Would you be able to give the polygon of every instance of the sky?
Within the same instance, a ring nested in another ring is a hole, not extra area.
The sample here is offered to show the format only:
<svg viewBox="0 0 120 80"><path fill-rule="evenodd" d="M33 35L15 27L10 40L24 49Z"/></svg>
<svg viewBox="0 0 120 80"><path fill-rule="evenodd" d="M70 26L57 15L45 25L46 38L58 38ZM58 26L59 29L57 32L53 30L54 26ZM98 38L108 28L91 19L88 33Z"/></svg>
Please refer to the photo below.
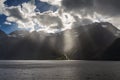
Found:
<svg viewBox="0 0 120 80"><path fill-rule="evenodd" d="M1 29L7 33L9 33L15 30L24 29L31 31L29 32L36 31L43 31L49 33L54 33L70 29L77 26L90 24L96 22L109 22L113 24L115 26L120 29L120 1L118 0L0 0L0 29Z"/></svg>
<svg viewBox="0 0 120 80"><path fill-rule="evenodd" d="M13 31L21 29L25 29L25 28L19 28L18 24L14 21L9 21L11 22L8 21L7 23L7 18L8 16L3 13L3 10L1 10L0 11L0 29L6 32L7 33L9 33ZM40 0L36 0L35 4L36 6L36 10L35 8L36 12L41 12L42 13L46 11L49 11L50 10L54 12L55 11L58 9L57 6L52 5L45 2L41 2ZM0 4L3 4L3 6L0 6L0 9L2 9L4 7L5 8L6 7L10 8L11 7L16 6L16 7L25 3L28 3L29 4L31 0L0 0ZM29 28L26 28L26 30L27 29ZM14 14L13 12L12 14Z"/></svg>

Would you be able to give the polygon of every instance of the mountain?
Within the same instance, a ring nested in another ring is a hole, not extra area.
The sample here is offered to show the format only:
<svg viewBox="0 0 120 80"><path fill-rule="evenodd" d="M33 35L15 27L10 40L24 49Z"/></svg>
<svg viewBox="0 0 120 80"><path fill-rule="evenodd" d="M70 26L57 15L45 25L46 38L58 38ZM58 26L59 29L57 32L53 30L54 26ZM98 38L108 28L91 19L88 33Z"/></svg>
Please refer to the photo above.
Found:
<svg viewBox="0 0 120 80"><path fill-rule="evenodd" d="M54 33L46 33L43 31L38 32L34 31L30 33L30 32L23 30L18 30L13 32L8 35L5 34L6 36L0 40L2 44L0 44L0 59L18 59L29 60L33 59L38 60L46 60L53 59L51 60L59 59L63 59L86 60L104 60L109 59L109 58L111 54L111 60L116 58L115 57L115 56L119 56L118 53L114 54L114 57L112 57L112 56L116 49L114 46L115 43L115 46L118 42L119 43L119 35L119 31L116 27L111 24L107 22L102 22L100 23L95 23L83 26L80 26L74 27L71 29L65 30L65 31L53 34ZM111 50L113 50L113 53L110 51ZM119 49L119 46L116 48ZM117 43L116 42L117 39ZM112 46L112 49L111 48Z"/></svg>
<svg viewBox="0 0 120 80"><path fill-rule="evenodd" d="M101 56L102 59L107 60L120 60L120 38L118 38L104 51L104 55Z"/></svg>
<svg viewBox="0 0 120 80"><path fill-rule="evenodd" d="M83 26L74 27L73 29L65 31L64 34L66 38L65 42L66 40L66 42L65 46L69 48L66 49L66 52L70 58L71 59L82 59L84 60L91 59L89 60L93 59L91 60L101 59L101 57L99 56L103 55L103 54L107 47L109 47L114 41L118 36L116 36L116 34L118 30L119 29L115 28L112 24L105 22L101 22L103 23L95 23ZM72 43L71 45L69 44Z"/></svg>
<svg viewBox="0 0 120 80"><path fill-rule="evenodd" d="M63 55L58 53L54 50L51 49L51 47L49 47L49 44L43 42L41 45L40 40L38 36L36 35L41 35L37 32L28 33L28 31L16 31L11 33L9 35L0 42L3 43L3 45L0 45L0 59L5 60L3 59L7 60L5 59L10 60L53 60L61 58L64 59L64 56ZM3 41L5 40L6 42Z"/></svg>
<svg viewBox="0 0 120 80"><path fill-rule="evenodd" d="M4 33L6 32L3 32L1 29L0 32L0 38L2 38L7 36L8 35Z"/></svg>
<svg viewBox="0 0 120 80"><path fill-rule="evenodd" d="M9 36L14 37L25 37L29 35L29 31L23 30L17 30L15 31L10 33Z"/></svg>
<svg viewBox="0 0 120 80"><path fill-rule="evenodd" d="M8 35L1 30L0 31L0 52L1 56L4 54L7 48L6 47L8 39L7 41L8 38Z"/></svg>

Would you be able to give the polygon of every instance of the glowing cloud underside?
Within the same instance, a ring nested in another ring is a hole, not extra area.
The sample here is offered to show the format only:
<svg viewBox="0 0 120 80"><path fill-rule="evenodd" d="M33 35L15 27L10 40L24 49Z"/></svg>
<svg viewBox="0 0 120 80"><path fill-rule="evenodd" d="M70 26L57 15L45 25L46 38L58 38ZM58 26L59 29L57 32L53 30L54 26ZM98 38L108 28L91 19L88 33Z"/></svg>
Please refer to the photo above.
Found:
<svg viewBox="0 0 120 80"><path fill-rule="evenodd" d="M1 12L7 16L7 21L4 23L8 23L13 22L17 23L19 28L23 28L29 30L30 32L35 31L43 31L49 33L54 33L64 31L68 29L71 29L73 27L83 25L89 24L93 22L99 22L104 21L104 22L108 21L112 23L113 23L113 24L118 26L118 23L116 23L114 24L113 19L115 18L109 18L111 17L101 15L96 12L93 12L91 16L91 14L84 15L80 13L85 12L84 10L80 10L83 12L75 13L73 12L75 11L66 11L64 7L62 7L61 2L63 0L39 0L41 1L50 3L48 4L56 5L60 8L58 10L54 12L50 10L42 13L38 12L35 11L36 7L35 2L34 0L30 0L32 1L28 3L23 3L22 5L9 7L5 7L3 4L4 0L1 0L0 4L1 4L0 6L2 6L2 10L1 8L0 11ZM79 24L76 24L77 23Z"/></svg>

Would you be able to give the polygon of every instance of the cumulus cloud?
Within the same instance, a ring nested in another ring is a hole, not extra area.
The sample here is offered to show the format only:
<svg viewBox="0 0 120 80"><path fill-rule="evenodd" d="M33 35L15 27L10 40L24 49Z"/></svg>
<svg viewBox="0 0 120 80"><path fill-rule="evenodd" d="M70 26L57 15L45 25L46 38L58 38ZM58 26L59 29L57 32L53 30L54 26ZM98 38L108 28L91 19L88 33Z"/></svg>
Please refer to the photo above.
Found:
<svg viewBox="0 0 120 80"><path fill-rule="evenodd" d="M0 0L0 14L2 14L5 6L4 3L6 0Z"/></svg>
<svg viewBox="0 0 120 80"><path fill-rule="evenodd" d="M42 13L38 12L35 11L36 7L35 3L34 5L34 0L32 2L24 3L22 5L7 7L5 7L5 9L4 13L7 17L8 15L7 20L5 23L7 24L11 22L13 22L17 23L19 28L24 28L29 30L32 31L36 30L37 31L44 31L49 33L53 33L63 31L70 28L73 22L74 22L74 18L69 14L64 12L63 11L62 9L58 9L56 12L50 11L51 10ZM51 3L54 4L56 3Z"/></svg>
<svg viewBox="0 0 120 80"><path fill-rule="evenodd" d="M49 3L50 4L54 5L61 6L61 1L63 0L40 0L40 1Z"/></svg>
<svg viewBox="0 0 120 80"><path fill-rule="evenodd" d="M27 28L25 29L29 28L33 29L34 25L33 21L32 20L32 16L36 15L35 14L34 12L35 6L30 3L29 4L25 3L23 4L18 6L6 7L4 13L7 17L8 15L7 20L9 22L13 22L17 23L19 28Z"/></svg>

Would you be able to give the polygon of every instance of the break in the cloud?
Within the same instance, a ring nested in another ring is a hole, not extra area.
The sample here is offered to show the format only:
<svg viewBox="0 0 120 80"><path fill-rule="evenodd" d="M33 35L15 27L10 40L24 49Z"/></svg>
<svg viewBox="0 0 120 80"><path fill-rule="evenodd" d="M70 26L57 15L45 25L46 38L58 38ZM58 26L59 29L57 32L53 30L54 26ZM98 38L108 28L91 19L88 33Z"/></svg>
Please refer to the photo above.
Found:
<svg viewBox="0 0 120 80"><path fill-rule="evenodd" d="M120 5L119 7L120 1L116 0L39 0L45 2L46 2L53 5L58 6L58 10L54 12L50 10L42 13L38 12L35 11L36 8L35 1L33 0L30 1L32 2L24 3L21 5L9 7L5 7L5 5L3 4L5 0L0 0L2 1L0 7L1 10L0 11L7 16L7 21L4 23L7 23L14 22L18 24L19 28L23 28L28 29L31 31L38 30L36 31L43 31L51 33L53 33L66 30L66 29L70 29L71 27L83 25L89 24L93 22L107 21L111 23L119 28L120 25L119 24L120 16L119 18L120 9L119 11ZM36 28L37 26L37 29Z"/></svg>

